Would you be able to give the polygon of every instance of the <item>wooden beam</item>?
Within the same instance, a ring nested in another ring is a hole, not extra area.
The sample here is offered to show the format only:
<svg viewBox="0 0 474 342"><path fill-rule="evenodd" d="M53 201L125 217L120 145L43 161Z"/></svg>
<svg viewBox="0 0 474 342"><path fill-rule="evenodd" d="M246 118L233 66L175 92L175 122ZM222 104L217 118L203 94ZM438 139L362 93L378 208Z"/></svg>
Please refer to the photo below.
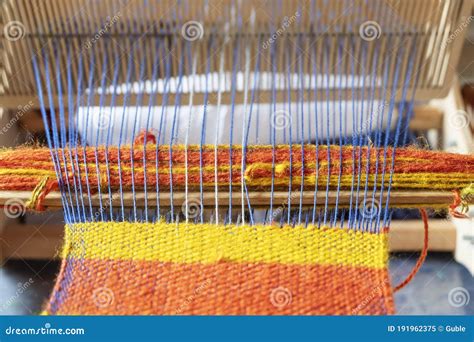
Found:
<svg viewBox="0 0 474 342"><path fill-rule="evenodd" d="M40 103L36 93L32 92L25 95L20 95L4 94L0 95L0 102L2 107L15 110L19 106L23 106L28 103L31 109L40 109ZM334 92L343 99L349 101L354 98L359 99L363 98L363 91L358 88L356 90L332 88L328 94L324 91L319 93L318 97L318 101L324 101L333 99ZM229 91L223 91L221 94L221 104L231 104L234 97L235 103L243 103L245 96L245 92L238 89L234 95ZM196 105L204 104L206 97L211 105L217 103L217 93L213 92L207 95L203 92L193 93L193 104ZM433 99L433 90L420 88L416 91L416 98L421 101ZM63 103L63 107L67 110L68 102L63 100L68 98L66 93L60 97L53 93L52 100L52 106L48 101L46 107L58 107L61 99ZM260 103L271 103L274 93L270 90L260 90L258 98ZM107 94L102 97L96 95L91 101L91 105L99 106L101 101L104 103L111 103L112 98L112 94ZM123 106L125 99L124 94L115 94L115 106ZM138 96L134 94L126 99L127 106L133 106L137 104ZM441 98L445 96L449 90L449 87L444 86L444 88L437 88L436 95ZM168 103L174 104L177 100L177 93L167 93ZM277 101L283 102L287 94L287 90L277 92ZM181 103L189 103L189 93L180 93L180 99ZM153 95L157 104L163 103L164 94L158 93ZM140 104L148 104L150 100L150 94L142 94ZM399 91L394 94L396 101L403 100L403 92ZM297 99L299 95L299 90L290 90L291 98ZM383 94L384 88L376 88L372 90L374 94ZM410 88L406 91L411 93L414 89Z"/></svg>
<svg viewBox="0 0 474 342"><path fill-rule="evenodd" d="M418 251L422 249L424 238L424 226L422 220L393 220L391 224L389 236L389 247L390 251L395 252ZM429 219L429 251L450 252L454 252L456 245L456 227L449 219Z"/></svg>
<svg viewBox="0 0 474 342"><path fill-rule="evenodd" d="M429 105L421 105L414 108L414 113L412 118L409 124L409 129L419 131L424 131L432 129L441 129L443 122L443 112L439 109Z"/></svg>
<svg viewBox="0 0 474 342"><path fill-rule="evenodd" d="M421 206L434 207L447 206L453 202L453 193L448 191L391 191L389 205L395 207L417 207ZM187 193L174 191L173 194L162 192L159 199L160 206L166 207L171 205L180 206L187 200L194 203L202 201L203 206L212 208L216 205L214 192L206 192L201 195L198 191ZM355 194L348 191L340 191L339 193L332 191L327 194L321 189L316 196L317 206L325 206L326 197L329 205L335 205L338 199L338 206L348 206L352 202L364 203L364 193ZM144 206L145 200L145 192L125 192L121 197L119 193L112 193L112 202L113 206L120 205L123 197L123 202L126 207L133 207L134 203L138 206ZM272 196L269 191L249 191L248 196L251 205L255 207L269 207ZM0 205L5 205L9 199L16 199L20 203L25 203L31 198L31 191L0 191ZM241 206L241 193L237 190L230 195L227 191L222 191L217 194L218 205L227 207L231 198L234 206ZM314 206L314 191L295 191L290 194L292 204L299 203L301 197L303 206ZM97 193L89 196L84 195L84 203L96 207L100 206L100 198L104 206L109 203L109 193L101 193L101 199ZM43 205L52 209L62 207L61 196L60 192L51 192L45 198ZM285 205L288 201L288 191L276 191L273 195L273 206ZM157 206L157 201L154 191L148 193L148 206ZM369 191L365 197L367 201L371 201L373 194ZM387 190L381 196L384 205L387 197ZM376 192L374 200L379 201L381 192ZM75 194L73 200L75 204Z"/></svg>
<svg viewBox="0 0 474 342"><path fill-rule="evenodd" d="M8 225L0 239L0 248L3 253L4 260L13 259L50 259L57 258L61 249L63 241L63 232L64 228L61 224L55 223L42 226L39 230L35 225L27 224L13 223ZM421 251L423 244L423 224L421 220L408 220L400 221L396 220L391 223L389 235L389 248L391 252L408 252ZM429 251L454 252L456 243L456 229L454 225L451 221L444 219L430 219L429 224Z"/></svg>

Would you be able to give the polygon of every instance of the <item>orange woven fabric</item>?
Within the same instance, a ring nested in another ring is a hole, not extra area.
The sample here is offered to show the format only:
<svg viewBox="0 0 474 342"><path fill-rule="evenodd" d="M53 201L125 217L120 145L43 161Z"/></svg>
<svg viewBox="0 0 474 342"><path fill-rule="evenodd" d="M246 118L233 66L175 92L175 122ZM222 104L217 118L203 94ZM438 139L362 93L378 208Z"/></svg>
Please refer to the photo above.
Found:
<svg viewBox="0 0 474 342"><path fill-rule="evenodd" d="M168 189L171 183L176 190L185 186L187 173L189 188L198 188L202 181L203 188L213 188L217 182L218 186L240 185L244 176L246 185L250 188L268 188L272 183L277 187L287 187L291 180L291 185L300 186L303 180L305 188L313 189L316 184L324 189L329 182L330 188L336 188L340 178L342 189L350 188L354 177L360 173L363 183L368 178L369 185L376 183L380 186L382 179L381 174L383 170L390 173L392 149L388 149L386 162L383 158L384 149L361 147L318 146L318 159L316 159L316 145L277 146L274 151L271 146L249 146L245 158L245 170L241 170L242 149L238 145L232 149L232 167L230 163L230 151L228 146L219 146L216 153L213 146L204 145L201 151L199 146L175 146L170 150L169 146L156 146L149 143L145 149L143 145L125 146L119 150L115 147L92 147L82 148L66 149L57 153L63 182L73 186L89 184L92 190L108 186L115 190L122 184L124 190L130 189L133 179L136 189L146 187L155 187L157 182L162 189ZM398 148L396 152L392 183L393 189L434 189L452 190L465 188L474 182L474 156L429 151L410 148ZM50 151L46 148L20 148L12 150L4 150L0 152L0 190L33 190L44 177L49 177L52 181L56 176L51 159ZM215 166L217 156L217 180L215 176ZM274 154L276 164L271 163ZM117 166L120 159L120 172ZM78 158L72 157L76 152ZM290 166L290 153L292 162ZM340 158L342 152L342 163Z"/></svg>
<svg viewBox="0 0 474 342"><path fill-rule="evenodd" d="M87 260L81 261L69 259L64 266L73 278L63 302L54 310L55 302L51 303L46 311L51 314L144 315L142 314L169 315L181 314L186 315L307 315L339 315L358 314L363 315L394 314L394 307L387 269L374 269L358 267L342 267L330 265L301 265L257 264L222 262L210 265L194 264L180 264L144 261Z"/></svg>

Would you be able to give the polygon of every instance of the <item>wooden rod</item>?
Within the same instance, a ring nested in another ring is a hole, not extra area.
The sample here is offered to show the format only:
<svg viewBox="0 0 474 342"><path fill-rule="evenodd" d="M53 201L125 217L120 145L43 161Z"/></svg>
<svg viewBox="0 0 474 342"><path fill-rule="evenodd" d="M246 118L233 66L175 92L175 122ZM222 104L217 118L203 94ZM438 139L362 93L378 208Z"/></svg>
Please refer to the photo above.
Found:
<svg viewBox="0 0 474 342"><path fill-rule="evenodd" d="M391 191L389 205L395 207L438 207L447 206L453 202L453 193L448 191ZM338 198L338 205L342 207L347 206L351 203L351 196L353 205L358 201L362 206L365 198L367 202L371 202L373 193L368 192L366 196L361 192L358 196L350 191L330 192L318 191L316 198L317 206L325 207L326 196L329 206L334 206ZM31 191L0 191L0 205L15 203L14 199L21 204L27 202L31 196ZM182 192L161 192L159 200L160 206L166 207L171 205L180 206L186 201L186 194ZM266 207L270 206L271 193L266 191L250 191L247 196L252 207ZM189 192L187 198L189 203L202 203L206 207L212 207L216 205L214 192L206 192L201 195L199 192ZM135 202L138 206L144 206L145 200L145 192L124 192L122 197L125 207L133 207ZM50 208L62 208L61 196L60 192L50 192L44 200L43 205ZM273 193L273 207L284 206L288 203L288 192L278 191ZM314 205L314 191L303 191L302 198L302 204L308 208ZM223 191L218 193L217 201L219 206L228 206L230 198L229 192ZM89 197L84 195L84 203L89 205L89 201L96 207L100 206L100 199L98 194L94 194ZM300 204L301 191L293 191L290 196L292 205ZM241 192L232 192L232 205L241 206ZM154 192L148 192L148 206L157 206L157 200ZM112 206L120 205L121 197L119 193L112 193ZM109 204L109 193L101 193L103 207ZM382 205L386 205L387 191L384 191ZM376 192L375 196L376 204L380 199L380 192ZM73 195L73 203L75 203L75 195Z"/></svg>
<svg viewBox="0 0 474 342"><path fill-rule="evenodd" d="M58 250L62 248L64 226L57 223L48 224L41 227L41 231L37 229L36 225L29 223L19 224L16 220L9 219L5 225L3 235L0 231L0 262L2 253L4 259L49 259L58 258L59 255ZM420 220L392 220L389 232L389 248L391 252L397 252L420 251L423 246L423 222ZM429 250L433 251L454 252L456 244L456 229L454 225L451 221L444 219L430 219L429 223L430 227L429 246Z"/></svg>
<svg viewBox="0 0 474 342"><path fill-rule="evenodd" d="M391 252L414 251L420 251L423 247L424 226L422 220L394 220L390 223L389 238L389 248ZM428 245L429 251L434 251L453 252L456 247L456 228L453 222L447 219L429 219L429 243Z"/></svg>
<svg viewBox="0 0 474 342"><path fill-rule="evenodd" d="M18 106L23 106L27 103L31 103L29 108L34 109L40 109L40 104L36 93L32 93L27 95L0 95L0 101L2 107L17 110ZM347 100L354 98L361 98L361 89L353 90L339 89L341 98ZM417 89L417 99L422 100L429 100L433 99L433 91L429 89ZM272 101L272 90L261 90L259 93L259 101L262 103ZM193 93L193 103L197 105L205 103L205 92ZM221 93L221 104L232 104L232 94L229 90ZM333 98L332 92L339 90L335 89L331 89L329 96L323 91L319 96L318 101L329 100ZM246 94L242 91L236 91L235 96L235 103L243 103L243 99ZM115 106L123 106L125 100L122 94L115 95ZM188 103L190 94L188 93L180 93L181 103ZM136 105L137 97L132 95L127 101L127 105L131 106ZM168 103L176 103L176 93L168 93ZM59 96L53 94L52 99L54 107L58 107L60 100ZM162 103L164 94L154 94L155 99L155 103ZM91 99L92 105L100 105L100 96L95 96L95 98ZM450 89L447 87L440 90L440 95L435 97L444 97ZM143 94L141 103L149 103L150 94ZM109 104L113 95L105 94L102 101ZM216 93L211 93L209 100L211 104L216 102L217 97ZM299 90L290 90L291 98L298 98ZM395 93L395 100L402 100L402 92ZM376 94L382 91L379 87L373 90ZM64 102L64 108L67 109L68 104ZM62 98L68 98L65 93ZM411 87L406 91L412 91Z"/></svg>

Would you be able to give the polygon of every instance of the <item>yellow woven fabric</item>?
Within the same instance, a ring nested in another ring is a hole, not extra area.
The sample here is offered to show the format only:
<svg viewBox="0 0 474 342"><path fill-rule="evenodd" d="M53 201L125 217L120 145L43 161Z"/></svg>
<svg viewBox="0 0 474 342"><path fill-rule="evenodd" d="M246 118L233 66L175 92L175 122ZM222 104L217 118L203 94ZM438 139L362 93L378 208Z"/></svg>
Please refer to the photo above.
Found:
<svg viewBox="0 0 474 342"><path fill-rule="evenodd" d="M181 263L200 263L207 264L221 261L256 262L291 264L309 264L363 266L374 268L385 268L388 259L386 234L365 233L346 229L308 227L298 226L294 227L258 226L229 226L210 224L183 224L177 225L162 223L97 222L93 223L74 224L67 226L65 256L77 258L98 259L154 261Z"/></svg>

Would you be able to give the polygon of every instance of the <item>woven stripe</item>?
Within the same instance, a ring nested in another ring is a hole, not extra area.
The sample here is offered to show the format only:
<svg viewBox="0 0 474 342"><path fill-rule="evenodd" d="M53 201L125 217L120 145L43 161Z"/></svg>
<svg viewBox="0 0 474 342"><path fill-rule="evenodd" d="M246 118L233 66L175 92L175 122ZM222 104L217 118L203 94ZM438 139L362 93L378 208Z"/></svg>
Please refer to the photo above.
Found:
<svg viewBox="0 0 474 342"><path fill-rule="evenodd" d="M393 174L392 187L398 189L417 189L444 190L461 189L469 186L474 179L474 174L453 173L447 174L417 173L413 174ZM28 190L32 191L43 178L45 176L38 176L30 177L22 175L17 175L13 177L0 177L0 190ZM271 177L261 177L253 179L248 179L245 183L249 186L255 186L259 187L271 185ZM203 180L203 186L211 188L215 186L215 179L214 174L204 173L202 178ZM185 175L173 175L173 186L177 189L182 188L185 183ZM353 175L342 175L340 179L341 188L350 188L352 183ZM274 185L288 187L289 181L289 177L283 177L277 176L274 180ZM135 189L143 188L145 179L142 174L135 173ZM159 176L160 188L167 189L170 182L169 174ZM228 173L220 173L218 176L218 186L229 185L228 178ZM306 187L310 186L314 188L317 178L313 175L304 177L304 183ZM381 175L376 176L370 174L368 182L368 186L373 186L375 179L377 182L377 186L381 185ZM188 175L188 181L190 186L199 184L200 180L199 175ZM319 175L317 179L319 186L325 186L329 178L325 175ZM339 180L339 176L331 176L329 179L329 186L333 188L337 186ZM112 188L118 187L120 183L120 177L111 177L109 182ZM156 179L150 177L147 172L147 186L152 189L156 184ZM98 177L89 174L88 179L93 188L98 182ZM240 173L234 173L233 180L233 185L238 186L240 183ZM300 176L293 176L292 185L297 186L301 185L301 177ZM105 187L107 183L107 176L103 175L100 180L101 186ZM124 183L122 188L127 190L131 188L131 184ZM361 175L361 183L365 184L367 178L366 175ZM124 171L121 176L123 180L129 175ZM86 184L86 178L82 177L83 184ZM54 171L49 176L55 178ZM385 179L385 185L387 185L387 179ZM14 172L14 169L8 172Z"/></svg>
<svg viewBox="0 0 474 342"><path fill-rule="evenodd" d="M392 187L420 189L428 188L431 189L443 189L450 190L462 184L468 186L470 180L474 180L474 174L455 173L445 174L423 173L418 173L414 174L393 174ZM342 175L341 177L337 176L333 176L329 178L329 186L337 186L339 179L342 187L350 187L353 183L354 175ZM314 186L317 180L321 186L327 183L328 177L324 175L315 176L315 175L304 177L304 183L306 186L310 185ZM271 174L270 177L259 177L254 179L248 178L246 184L249 185L270 186L272 182ZM274 185L287 185L291 182L289 177L282 177L277 175L273 180ZM368 185L373 186L376 180L378 187L382 184L381 175L369 175ZM301 185L301 176L293 176L291 184L295 186ZM360 182L365 184L368 176L364 174L360 176ZM387 180L385 179L383 184L387 185Z"/></svg>
<svg viewBox="0 0 474 342"><path fill-rule="evenodd" d="M169 163L171 156L173 186L178 189L186 184L185 163L187 159L188 184L191 189L196 189L201 183L200 172L202 159L202 186L209 188L215 185L214 163L217 156L217 185L228 186L230 179L229 146L219 146L216 155L213 146L204 146L201 154L198 146L188 146L188 155L184 151L184 146L174 145L171 154L168 146L158 146L158 161L156 161L156 145L148 144L144 155L144 147L135 145L134 149L124 145L119 151L116 147L83 148L78 146L79 162L69 160L69 153L65 153L66 163L59 168L63 171L63 181L74 186L80 181L85 187L86 183L92 190L109 185L115 190L121 183L126 190L131 186L133 177L136 189L144 188L145 184L144 170L146 165L146 186L153 187L159 182L161 188L166 190L171 181ZM330 146L318 146L318 160L316 160L316 145L305 145L303 154L300 145L289 146L283 145L275 147L275 154L269 146L249 146L245 159L244 176L248 187L268 187L273 173L272 159L275 155L275 186L287 188L291 171L292 185L300 186L303 172L305 188L314 188L317 179L319 185L325 188L330 173L329 184L330 188L336 188L341 173L341 188L351 188L353 176L360 173L363 183L368 176L370 187L375 181L381 186L381 173L385 166L385 172L390 172L392 149L387 150L387 160L383 160L383 149ZM407 148L401 148L396 150L392 189L437 189L452 190L465 188L474 182L474 155L460 155ZM54 177L54 170L48 148L22 148L14 150L0 150L0 190L32 190L36 187L38 180L46 176ZM238 187L241 183L241 164L242 152L239 146L234 146L232 157L232 184ZM121 173L116 167L120 156ZM376 180L374 175L377 168L379 175ZM288 164L291 155L292 167ZM110 167L107 172L106 159ZM304 156L304 173L302 166ZM133 174L131 165L133 159ZM84 161L83 152L86 156Z"/></svg>
<svg viewBox="0 0 474 342"><path fill-rule="evenodd" d="M67 263L74 280L67 291L60 287L56 290L66 295L62 303L53 303L47 307L46 314L153 314L244 315L345 314L394 314L394 307L387 269L377 269L344 266L255 264L223 262L210 265L131 261L91 260L77 260L67 259ZM52 298L59 297L55 292ZM57 311L52 310L57 306Z"/></svg>
<svg viewBox="0 0 474 342"><path fill-rule="evenodd" d="M258 262L292 264L313 264L362 266L376 268L385 268L387 261L387 233L378 234L335 228L321 228L297 226L280 228L275 226L231 226L208 224L177 225L162 223L96 222L76 224L67 227L66 232L67 247L64 255L76 258L155 261L182 263L210 263L226 261L254 263Z"/></svg>

